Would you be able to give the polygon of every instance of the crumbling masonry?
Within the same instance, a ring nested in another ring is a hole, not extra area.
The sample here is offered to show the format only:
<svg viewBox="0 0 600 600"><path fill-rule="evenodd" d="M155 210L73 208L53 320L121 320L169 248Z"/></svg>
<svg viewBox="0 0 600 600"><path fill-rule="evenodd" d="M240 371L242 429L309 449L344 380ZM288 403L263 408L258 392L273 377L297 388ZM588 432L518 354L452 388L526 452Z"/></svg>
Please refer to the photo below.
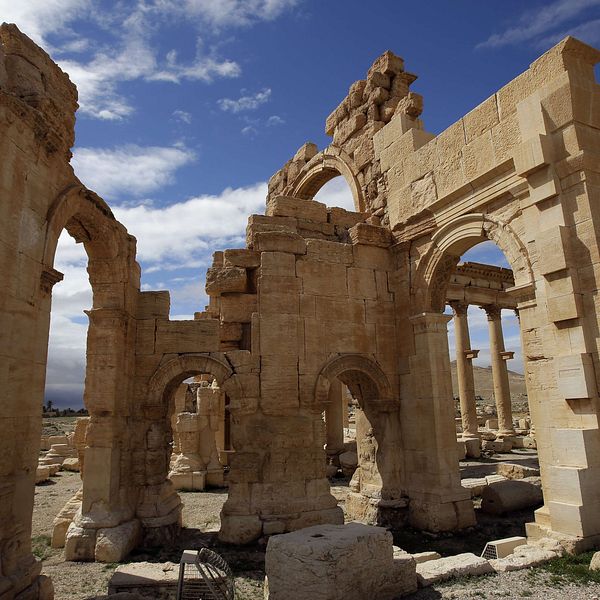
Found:
<svg viewBox="0 0 600 600"><path fill-rule="evenodd" d="M53 267L58 236L65 229L86 248L94 302L89 317L85 404L89 411L81 508L66 532L66 556L74 560L119 559L137 544L163 544L177 535L182 503L168 478L174 392L186 378L206 374L225 395L231 419L229 498L222 511L221 539L237 544L319 523L341 523L343 517L326 480L325 427L322 416L341 380L359 403L358 443L359 465L348 506L351 514L436 531L467 527L475 521L469 491L460 486L445 314L448 288L460 255L479 242L492 239L507 256L515 281L507 290L519 312L531 414L536 427L545 502L528 528L528 536L555 535L580 549L597 541L600 531L599 333L600 230L600 90L592 71L600 52L568 37L487 100L439 135L427 133L420 118L422 99L408 89L417 77L404 70L403 60L388 52L381 56L326 121L332 144L322 151L308 143L271 179L265 215L249 216L246 249L218 251L206 278L210 305L192 321L169 321L169 292L142 292L134 239L115 218L104 201L77 180L69 163L77 101L76 89L50 58L12 25L0 27L0 369L2 395L0 486L0 598L47 597L48 583L30 549L31 518L40 435L52 286L63 277ZM354 195L356 213L326 206L311 199L325 182L341 174Z"/></svg>

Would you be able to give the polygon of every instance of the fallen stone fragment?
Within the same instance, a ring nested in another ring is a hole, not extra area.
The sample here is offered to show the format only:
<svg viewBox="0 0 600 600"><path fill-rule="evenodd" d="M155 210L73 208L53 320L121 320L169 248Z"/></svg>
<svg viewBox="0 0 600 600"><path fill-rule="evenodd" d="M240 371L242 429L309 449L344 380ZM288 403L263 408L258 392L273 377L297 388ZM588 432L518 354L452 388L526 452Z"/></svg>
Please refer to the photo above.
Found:
<svg viewBox="0 0 600 600"><path fill-rule="evenodd" d="M481 575L494 572L490 562L471 553L465 553L457 555L443 558L436 560L432 560L417 564L417 578L420 587L426 587L439 582L448 580L456 577L470 575Z"/></svg>

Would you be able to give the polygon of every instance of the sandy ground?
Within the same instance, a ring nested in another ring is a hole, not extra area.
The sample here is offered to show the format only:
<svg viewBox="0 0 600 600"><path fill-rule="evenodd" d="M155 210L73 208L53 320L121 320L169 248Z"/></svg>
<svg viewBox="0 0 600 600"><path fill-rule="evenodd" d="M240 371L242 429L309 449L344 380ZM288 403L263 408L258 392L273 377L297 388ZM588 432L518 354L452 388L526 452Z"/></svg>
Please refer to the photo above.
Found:
<svg viewBox="0 0 600 600"><path fill-rule="evenodd" d="M226 489L202 493L183 493L184 510L183 514L184 528L176 547L156 549L145 552L138 551L128 558L128 562L148 560L153 562L178 561L183 549L205 545L222 554L230 564L236 576L237 600L263 600L264 558L264 545L259 544L243 547L233 547L220 544L214 535L219 526L219 512L227 497ZM117 565L64 562L64 550L52 550L49 545L53 518L64 504L76 491L80 484L79 474L63 472L50 483L37 486L33 522L33 543L35 553L44 560L43 572L53 578L56 600L82 600L106 593L109 579ZM600 584L581 586L557 583L545 572L521 571L513 573L460 580L421 590L407 598L411 600L459 600L473 598L531 598L535 600L593 599L600 600ZM500 520L478 515L478 527L458 535L444 535L432 536L406 530L395 533L395 543L409 551L436 550L445 555L468 551L479 553L486 540L522 534L524 522L532 519L532 512L524 511ZM342 505L348 491L347 482L342 481L331 489Z"/></svg>

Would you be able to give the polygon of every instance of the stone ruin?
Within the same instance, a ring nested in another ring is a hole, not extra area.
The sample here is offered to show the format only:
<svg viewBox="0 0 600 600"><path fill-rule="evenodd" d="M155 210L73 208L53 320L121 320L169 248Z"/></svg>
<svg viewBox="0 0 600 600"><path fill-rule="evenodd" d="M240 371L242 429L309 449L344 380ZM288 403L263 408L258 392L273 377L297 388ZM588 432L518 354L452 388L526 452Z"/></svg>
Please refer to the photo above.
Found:
<svg viewBox="0 0 600 600"><path fill-rule="evenodd" d="M217 473L227 452L229 495L221 515L220 539L241 545L267 535L344 521L327 479L325 412L332 416L342 383L356 400L357 469L353 477L347 516L438 532L469 527L475 522L470 490L461 486L448 352L446 303L451 302L458 322L465 302L489 306L490 330L495 336L495 382L502 393L506 358L497 324L497 308L506 298L519 313L530 410L539 455L545 503L526 528L530 540L551 536L579 551L600 540L600 432L598 418L600 236L600 89L593 76L600 52L569 36L534 62L530 68L437 136L427 132L421 119L422 97L408 89L416 79L393 53L384 53L326 121L332 144L320 151L308 142L270 180L265 214L249 216L245 248L216 252L205 284L211 303L190 321L170 321L168 291L141 291L135 241L101 198L78 180L70 164L77 100L76 88L46 54L11 24L0 27L0 267L4 283L0 292L0 386L3 391L0 488L0 597L7 598L51 597L49 583L31 552L31 520L40 438L52 286L63 277L53 266L58 239L64 229L85 247L94 302L89 314L85 403L90 415L85 437L83 484L76 510L64 519L67 560L120 560L135 546L169 544L179 533L182 505L171 479L179 473L201 485ZM457 264L462 253L486 239L495 242L510 263L512 281L484 297L456 297ZM182 384L192 376L212 383L201 388L227 406L230 452L217 443L220 425L202 410L175 412ZM312 199L325 182L341 174L352 189L356 212L329 207ZM474 436L468 336L462 335L461 419L466 439ZM499 392L498 418L501 437L513 434L504 396ZM173 434L179 454L171 461Z"/></svg>

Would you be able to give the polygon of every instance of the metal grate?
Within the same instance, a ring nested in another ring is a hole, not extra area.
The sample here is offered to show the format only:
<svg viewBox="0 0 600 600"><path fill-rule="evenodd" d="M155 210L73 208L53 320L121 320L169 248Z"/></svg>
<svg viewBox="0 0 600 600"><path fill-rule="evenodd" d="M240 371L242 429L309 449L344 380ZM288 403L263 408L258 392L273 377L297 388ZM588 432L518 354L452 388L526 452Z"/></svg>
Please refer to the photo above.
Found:
<svg viewBox="0 0 600 600"><path fill-rule="evenodd" d="M489 560L494 560L498 558L498 554L496 545L492 543L487 543L480 557Z"/></svg>
<svg viewBox="0 0 600 600"><path fill-rule="evenodd" d="M183 552L180 564L178 585L177 600L235 600L235 590L233 574L227 562L218 554L206 548L197 551L193 550L187 550Z"/></svg>

